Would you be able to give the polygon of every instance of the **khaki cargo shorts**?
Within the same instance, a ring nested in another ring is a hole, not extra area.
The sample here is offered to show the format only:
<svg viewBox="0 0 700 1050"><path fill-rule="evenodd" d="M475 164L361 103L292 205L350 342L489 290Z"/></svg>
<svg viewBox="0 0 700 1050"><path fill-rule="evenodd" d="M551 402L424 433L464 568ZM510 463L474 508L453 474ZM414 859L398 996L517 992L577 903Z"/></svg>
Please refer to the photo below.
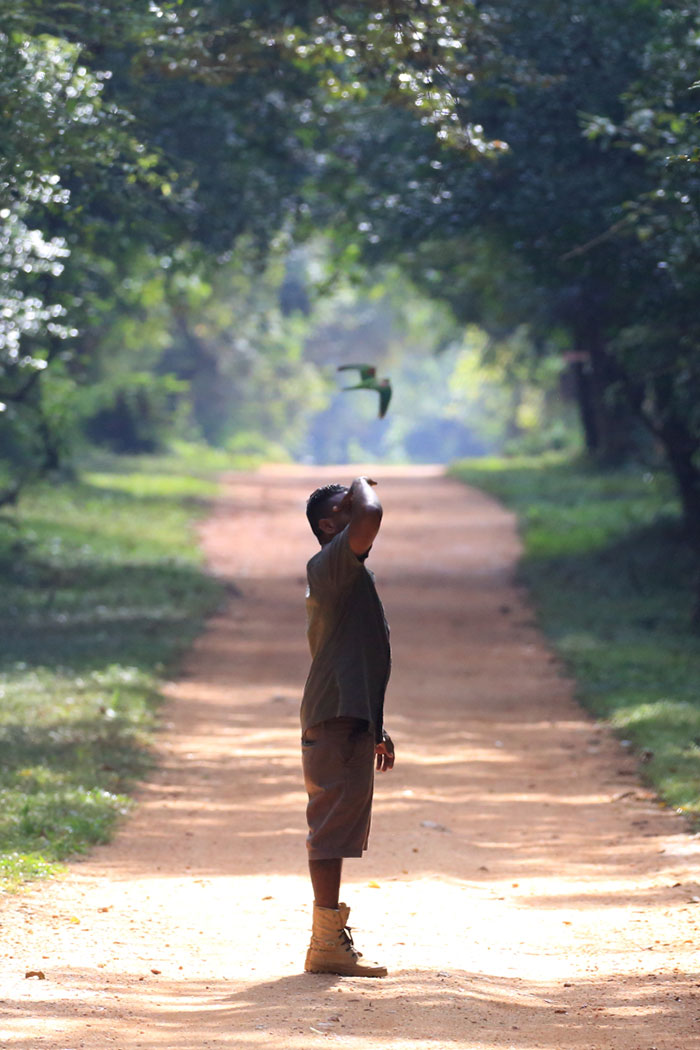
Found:
<svg viewBox="0 0 700 1050"><path fill-rule="evenodd" d="M364 720L342 717L328 720L308 728L302 735L302 762L305 786L309 797L307 812L308 827L307 847L309 859L330 859L346 857L360 857L367 846L369 836L374 779L375 742L373 733Z"/></svg>

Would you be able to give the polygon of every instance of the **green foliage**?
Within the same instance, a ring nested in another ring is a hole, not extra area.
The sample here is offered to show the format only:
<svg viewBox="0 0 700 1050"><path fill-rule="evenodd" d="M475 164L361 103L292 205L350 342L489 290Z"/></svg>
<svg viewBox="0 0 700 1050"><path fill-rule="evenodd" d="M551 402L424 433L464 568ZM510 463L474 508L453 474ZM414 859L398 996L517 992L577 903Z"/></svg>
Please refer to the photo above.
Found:
<svg viewBox="0 0 700 1050"><path fill-rule="evenodd" d="M398 267L377 267L370 282L339 280L317 301L312 298L303 355L324 370L329 390L329 406L312 417L301 452L317 462L371 461L379 458L396 462L445 462L453 458L502 449L526 441L541 448L570 446L576 423L568 420L559 397L561 365L554 359L536 360L525 329L491 340L479 327L458 325L450 308L423 295ZM362 360L377 366L380 375L390 376L394 395L386 419L377 420L377 397L363 392L343 393L349 374L342 378L335 369ZM324 258L317 249L315 264Z"/></svg>
<svg viewBox="0 0 700 1050"><path fill-rule="evenodd" d="M559 389L577 401L588 450L604 461L640 454L642 424L665 450L681 491L687 529L700 551L700 382L698 378L698 135L693 92L698 19L693 7L621 0L603 8L581 2L468 4L437 0L413 3L267 4L187 0L148 5L11 3L7 7L0 59L0 103L7 126L0 166L0 211L6 221L0 283L8 350L0 362L0 434L8 499L23 477L63 465L71 439L71 398L86 387L133 373L173 374L191 384L191 417L180 433L225 445L240 431L294 452L305 445L305 413L321 411L329 398L317 357L310 368L303 352L314 298L292 272L271 274L294 241L330 229L336 245L335 271L352 275L381 261L399 265L421 292L448 305L459 323L482 326L492 339L483 366L493 369L511 394L511 437L533 449L545 431L548 443L568 440L553 406L553 376L566 358L570 380ZM387 455L397 456L409 436L371 434ZM346 447L365 447L354 432Z"/></svg>
<svg viewBox="0 0 700 1050"><path fill-rule="evenodd" d="M531 361L551 355L570 360L568 391L576 398L588 451L605 464L645 454L650 430L665 453L680 490L687 533L700 551L700 387L698 377L698 178L700 154L693 82L697 63L698 14L692 7L625 0L602 9L578 2L557 5L511 2L478 7L478 16L489 29L474 38L475 9L443 4L442 23L450 28L442 40L425 33L428 54L416 43L426 99L437 82L449 94L436 125L396 103L378 120L375 112L385 101L386 80L363 81L360 62L350 65L366 91L336 91L331 102L326 178L318 193L318 213L338 231L345 256L353 244L357 261L399 260L421 289L449 303L459 319L484 326L495 338L526 325ZM410 15L400 8L394 19L417 41ZM417 101L418 70L406 76L407 98ZM465 136L461 150L449 128L456 119ZM488 37L488 59L478 50ZM430 14L421 6L420 17L430 22Z"/></svg>
<svg viewBox="0 0 700 1050"><path fill-rule="evenodd" d="M36 0L29 4L9 3L0 40L0 108L5 122L0 170L0 348L0 457L9 497L28 478L59 465L66 456L69 412L54 412L73 382L76 390L104 379L128 389L117 395L122 435L133 399L146 398L150 412L159 394L135 393L126 374L156 367L159 352L172 343L177 287L169 278L178 267L186 274L201 272L204 251L226 254L243 234L251 234L259 260L293 204L292 194L307 174L306 156L295 141L307 77L288 63L285 76L280 78L279 51L257 35L253 24L239 24L234 36L239 76L223 75L232 14L209 6L205 16L189 4L135 5L51 4ZM132 425L126 444L152 448L158 438L137 433ZM222 263L221 254L208 259L210 271ZM212 56L219 67L212 78Z"/></svg>
<svg viewBox="0 0 700 1050"><path fill-rule="evenodd" d="M117 453L151 453L163 450L166 446L168 437L172 435L178 412L178 402L187 385L171 376L156 376L146 373L133 373L119 378L117 382L103 382L89 390L91 410L85 414L83 426L86 434L97 446L103 446Z"/></svg>
<svg viewBox="0 0 700 1050"><path fill-rule="evenodd" d="M639 753L643 775L665 800L700 824L700 703L696 687L700 670L700 642L689 626L695 571L691 553L679 541L679 509L668 477L637 468L600 474L566 457L466 462L454 465L453 475L494 494L517 512L525 549L519 573L534 600L541 625L576 681L578 698L594 715L609 722Z"/></svg>
<svg viewBox="0 0 700 1050"><path fill-rule="evenodd" d="M3 605L0 613L0 876L8 884L51 872L60 860L108 837L117 819L129 809L128 788L151 767L149 740L157 722L159 678L188 643L221 596L220 586L201 571L201 560L189 525L215 486L186 474L170 459L170 474L154 470L165 461L143 462L140 473L124 474L112 470L89 474L82 483L31 487L17 512L0 520L0 571L3 583Z"/></svg>
<svg viewBox="0 0 700 1050"><path fill-rule="evenodd" d="M5 123L0 171L0 301L0 457L10 492L31 476L59 466L69 433L67 395L77 376L69 368L80 326L92 311L91 291L99 257L120 258L119 225L132 223L143 163L140 144L125 130L125 114L104 102L104 86L110 72L88 69L78 42L49 34L43 18L50 5L35 4L30 8L10 10L0 38L0 105ZM112 191L120 196L119 218L105 212L105 199ZM100 238L109 230L111 243L96 251ZM125 194L125 183L133 183L132 193Z"/></svg>
<svg viewBox="0 0 700 1050"><path fill-rule="evenodd" d="M645 255L650 273L633 315L629 314L614 335L611 346L629 383L636 385L637 406L651 431L666 447L680 485L688 534L700 552L700 323L697 306L700 296L700 125L698 118L697 52L700 35L700 15L694 6L672 5L661 10L658 32L650 39L645 50L643 75L624 93L624 114L616 122L589 117L586 132L607 153L614 151L642 160L646 180L638 193L626 201L617 236L627 249Z"/></svg>

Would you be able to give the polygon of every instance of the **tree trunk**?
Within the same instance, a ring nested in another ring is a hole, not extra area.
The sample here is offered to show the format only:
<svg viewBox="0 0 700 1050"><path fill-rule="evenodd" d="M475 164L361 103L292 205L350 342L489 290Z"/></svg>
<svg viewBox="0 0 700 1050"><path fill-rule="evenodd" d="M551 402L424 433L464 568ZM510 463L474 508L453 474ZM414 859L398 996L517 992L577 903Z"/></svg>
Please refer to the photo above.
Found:
<svg viewBox="0 0 700 1050"><path fill-rule="evenodd" d="M61 469L63 464L61 451L59 444L48 423L42 415L38 427L38 434L41 440L43 457L42 456L41 470L42 474L48 473L57 472Z"/></svg>
<svg viewBox="0 0 700 1050"><path fill-rule="evenodd" d="M216 446L227 436L231 415L230 392L230 381L222 374L217 357L192 329L185 311L173 306L173 313L177 338L173 346L163 355L160 367L166 372L171 371L179 378L189 382L193 417L205 440Z"/></svg>
<svg viewBox="0 0 700 1050"><path fill-rule="evenodd" d="M694 463L698 449L697 442L692 450L676 433L668 439L662 437L667 449L668 458L677 483L682 509L685 533L697 559L694 605L692 615L692 624L695 630L700 632L700 471Z"/></svg>
<svg viewBox="0 0 700 1050"><path fill-rule="evenodd" d="M571 367L574 375L574 391L587 451L591 457L604 466L613 466L623 464L638 453L638 424L627 395L625 378L620 372L614 360L606 353L598 339L589 333L585 351L579 351L572 355Z"/></svg>
<svg viewBox="0 0 700 1050"><path fill-rule="evenodd" d="M655 434L663 447L676 483L680 500L685 534L688 542L696 557L697 563L697 575L692 623L696 630L700 630L700 434L694 433L674 411L672 386L667 378L654 383L655 405L655 418L650 422Z"/></svg>
<svg viewBox="0 0 700 1050"><path fill-rule="evenodd" d="M588 367L585 362L575 362L584 380L579 397L579 405L588 449L599 462L611 465L639 454L638 422L648 428L662 447L676 483L681 504L685 535L697 559L698 572L693 623L700 630L700 435L693 432L675 410L673 385L668 376L657 378L650 389L633 381L619 364L594 342ZM653 405L649 408L648 395L653 392ZM614 389L614 400L607 397Z"/></svg>
<svg viewBox="0 0 700 1050"><path fill-rule="evenodd" d="M21 489L21 482L16 482L11 486L3 490L0 490L0 508L9 505L14 505L17 503L19 494Z"/></svg>
<svg viewBox="0 0 700 1050"><path fill-rule="evenodd" d="M510 393L508 411L508 418L506 422L504 437L508 441L513 441L522 436L522 429L518 422L518 413L522 399L522 384L513 378L510 385Z"/></svg>
<svg viewBox="0 0 700 1050"><path fill-rule="evenodd" d="M660 426L658 430L659 437L665 449L678 489L681 502L685 532L696 554L700 557L700 470L696 463L696 458L700 450L700 441L692 435L688 431L678 420L671 419Z"/></svg>
<svg viewBox="0 0 700 1050"><path fill-rule="evenodd" d="M596 417L590 371L590 366L582 360L577 360L570 365L574 381L574 394L584 437L586 450L591 457L596 457L600 440Z"/></svg>

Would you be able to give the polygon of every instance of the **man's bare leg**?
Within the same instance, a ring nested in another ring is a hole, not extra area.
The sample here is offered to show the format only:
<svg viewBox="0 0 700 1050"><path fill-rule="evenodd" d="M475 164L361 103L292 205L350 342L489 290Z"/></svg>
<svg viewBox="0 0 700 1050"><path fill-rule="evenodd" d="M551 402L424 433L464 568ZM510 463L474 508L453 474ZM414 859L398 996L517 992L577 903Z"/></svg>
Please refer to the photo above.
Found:
<svg viewBox="0 0 700 1050"><path fill-rule="evenodd" d="M309 869L314 895L314 902L321 908L338 909L342 867L342 858L332 858L319 860L309 859Z"/></svg>

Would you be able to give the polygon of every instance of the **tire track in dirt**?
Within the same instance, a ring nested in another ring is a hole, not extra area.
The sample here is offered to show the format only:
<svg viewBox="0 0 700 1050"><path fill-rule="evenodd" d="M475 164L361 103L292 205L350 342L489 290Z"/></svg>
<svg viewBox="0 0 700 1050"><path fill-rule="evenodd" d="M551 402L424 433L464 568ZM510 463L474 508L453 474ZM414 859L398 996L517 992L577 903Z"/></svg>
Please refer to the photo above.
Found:
<svg viewBox="0 0 700 1050"><path fill-rule="evenodd" d="M112 843L72 866L66 878L3 900L0 972L0 1045L8 1050L198 1050L206 1048L309 1050L335 1043L351 1048L501 1050L690 1050L700 1046L700 978L696 953L700 840L639 785L629 755L573 703L570 685L553 660L512 577L519 549L511 516L489 498L445 478L434 468L372 468L387 513L371 560L392 628L394 667L386 718L397 746L397 769L379 779L369 854L346 864L345 891L361 948L390 967L386 981L301 974L310 918L298 737L298 701L308 665L303 622L304 563L316 547L302 514L306 494L324 480L350 480L351 469L277 468L231 477L201 536L212 568L240 591L197 641L178 681L168 685L158 772L140 791L140 807ZM29 969L42 969L47 980L24 979Z"/></svg>

